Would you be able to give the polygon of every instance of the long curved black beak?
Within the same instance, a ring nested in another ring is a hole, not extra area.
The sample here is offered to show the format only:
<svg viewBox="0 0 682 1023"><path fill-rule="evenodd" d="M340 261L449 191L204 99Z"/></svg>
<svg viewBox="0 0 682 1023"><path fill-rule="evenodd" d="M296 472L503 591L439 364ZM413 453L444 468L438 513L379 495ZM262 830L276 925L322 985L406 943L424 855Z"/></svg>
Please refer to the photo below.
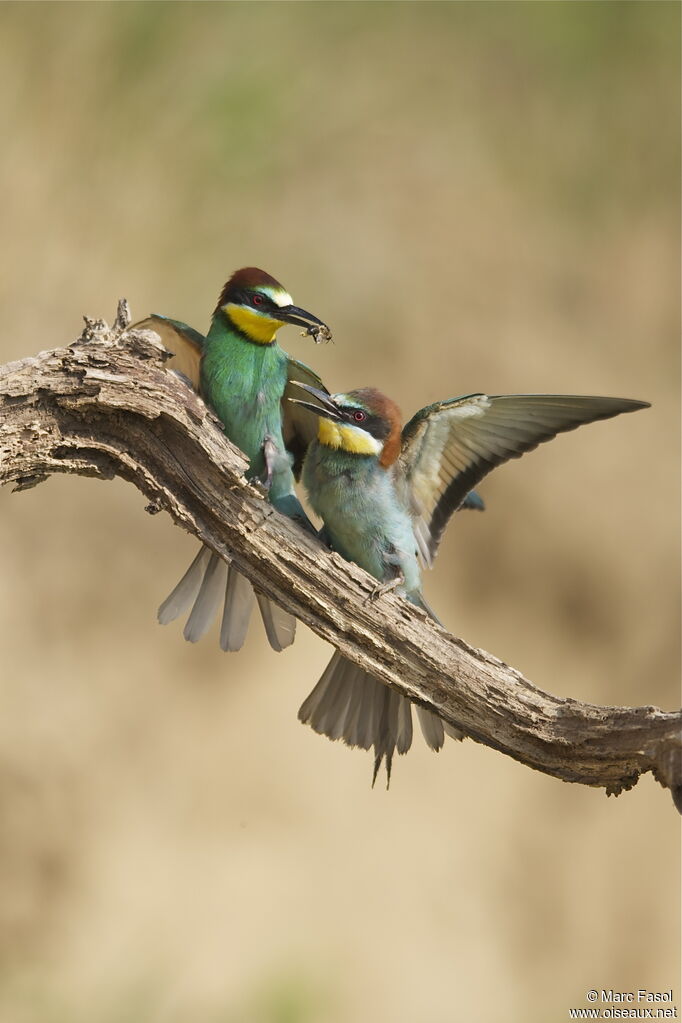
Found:
<svg viewBox="0 0 682 1023"><path fill-rule="evenodd" d="M279 307L277 310L278 317L284 322L303 327L306 333L310 335L316 343L332 341L332 334L330 329L325 323L309 312L299 307L292 305Z"/></svg>
<svg viewBox="0 0 682 1023"><path fill-rule="evenodd" d="M321 417L337 421L342 419L342 416L337 405L329 394L312 386L296 380L291 380L289 384L306 391L318 400L319 404L314 404L310 402L290 397L288 400L311 411Z"/></svg>

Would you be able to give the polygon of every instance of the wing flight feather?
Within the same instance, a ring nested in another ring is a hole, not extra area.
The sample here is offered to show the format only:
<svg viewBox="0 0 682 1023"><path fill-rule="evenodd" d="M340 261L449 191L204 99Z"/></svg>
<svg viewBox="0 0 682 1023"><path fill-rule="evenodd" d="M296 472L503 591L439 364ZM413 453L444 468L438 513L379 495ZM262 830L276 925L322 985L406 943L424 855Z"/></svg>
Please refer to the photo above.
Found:
<svg viewBox="0 0 682 1023"><path fill-rule="evenodd" d="M474 394L434 404L418 412L403 430L400 460L407 498L413 510L416 536L422 561L430 566L450 516L464 501L471 490L495 467L512 458L517 458L560 433L574 429L583 424L648 407L648 403L626 399L585 396L536 394L491 396Z"/></svg>
<svg viewBox="0 0 682 1023"><path fill-rule="evenodd" d="M159 335L165 348L173 353L173 357L166 363L166 367L182 374L187 378L195 390L199 391L200 381L200 359L205 338L201 333L183 323L158 314L151 314L149 317L133 325L133 329L148 329Z"/></svg>
<svg viewBox="0 0 682 1023"><path fill-rule="evenodd" d="M317 436L318 418L311 411L287 399L301 397L301 390L291 384L296 381L307 384L329 394L329 392L317 374L303 363L288 357L287 382L282 400L283 420L283 437L286 449L294 455L293 471L295 478L299 479L303 461L308 446Z"/></svg>

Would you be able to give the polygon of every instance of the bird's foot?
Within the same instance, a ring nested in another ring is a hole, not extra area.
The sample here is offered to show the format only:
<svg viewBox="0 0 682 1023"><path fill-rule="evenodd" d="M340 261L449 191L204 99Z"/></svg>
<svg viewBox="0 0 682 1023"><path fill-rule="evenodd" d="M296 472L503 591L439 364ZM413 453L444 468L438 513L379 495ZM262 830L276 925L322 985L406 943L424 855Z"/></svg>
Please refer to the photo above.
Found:
<svg viewBox="0 0 682 1023"><path fill-rule="evenodd" d="M404 575L400 573L392 579L383 583L377 583L376 585L370 593L369 598L370 601L374 601L385 594L391 592L405 583Z"/></svg>
<svg viewBox="0 0 682 1023"><path fill-rule="evenodd" d="M249 481L250 486L256 490L260 496L267 498L269 494L270 486L267 482L258 478L254 478Z"/></svg>
<svg viewBox="0 0 682 1023"><path fill-rule="evenodd" d="M280 457L280 453L278 448L274 441L269 436L264 439L262 450L265 464L265 479L259 481L262 485L266 494L271 488L277 461Z"/></svg>

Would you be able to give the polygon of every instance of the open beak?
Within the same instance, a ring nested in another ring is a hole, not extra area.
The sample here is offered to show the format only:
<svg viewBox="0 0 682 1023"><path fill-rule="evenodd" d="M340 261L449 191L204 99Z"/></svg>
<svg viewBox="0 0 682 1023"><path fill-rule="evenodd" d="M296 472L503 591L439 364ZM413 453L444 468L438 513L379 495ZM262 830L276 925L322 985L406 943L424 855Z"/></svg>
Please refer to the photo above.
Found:
<svg viewBox="0 0 682 1023"><path fill-rule="evenodd" d="M291 305L279 307L277 310L277 316L281 321L303 327L306 333L310 335L316 343L325 342L332 340L332 334L330 328L324 323L312 314L301 308Z"/></svg>
<svg viewBox="0 0 682 1023"><path fill-rule="evenodd" d="M314 387L293 379L290 384L304 390L317 399L318 404L294 398L287 399L298 405L308 409L320 417L327 418L334 421L340 421L342 417L337 406L329 394Z"/></svg>

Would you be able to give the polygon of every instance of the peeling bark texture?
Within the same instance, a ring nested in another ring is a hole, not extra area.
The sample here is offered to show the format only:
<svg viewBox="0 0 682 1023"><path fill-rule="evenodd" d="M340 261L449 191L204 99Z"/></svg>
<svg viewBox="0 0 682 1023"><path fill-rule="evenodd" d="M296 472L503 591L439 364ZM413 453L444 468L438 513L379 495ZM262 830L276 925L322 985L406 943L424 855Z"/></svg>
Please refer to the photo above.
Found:
<svg viewBox="0 0 682 1023"><path fill-rule="evenodd" d="M245 458L225 437L214 415L180 377L163 369L168 355L153 332L129 329L130 315L123 299L113 327L90 319L76 343L0 367L0 483L14 482L16 491L33 487L53 473L73 473L107 479L117 475L133 483L149 500L148 511L167 510L175 521L221 555L229 556L256 586L381 681L434 712L472 738L535 769L566 781L604 787L609 795L631 788L643 772L651 771L682 811L682 713L664 712L652 706L631 708L594 706L545 693L497 658L447 633L408 602L390 592L372 600L375 579L325 548L276 511L244 480Z"/></svg>

